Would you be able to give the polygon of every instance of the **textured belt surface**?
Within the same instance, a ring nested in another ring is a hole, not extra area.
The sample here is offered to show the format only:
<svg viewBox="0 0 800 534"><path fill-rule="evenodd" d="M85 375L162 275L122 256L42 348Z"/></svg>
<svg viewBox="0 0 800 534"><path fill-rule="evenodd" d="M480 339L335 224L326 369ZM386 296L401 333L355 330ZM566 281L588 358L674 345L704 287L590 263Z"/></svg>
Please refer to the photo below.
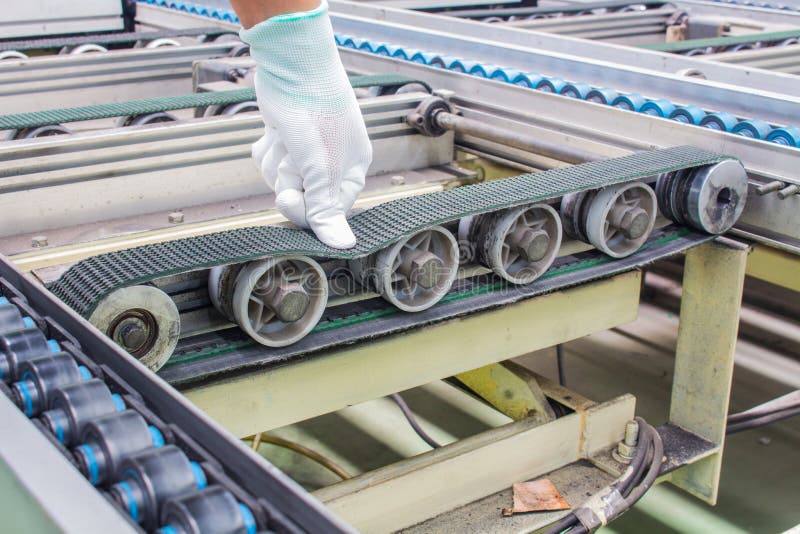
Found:
<svg viewBox="0 0 800 534"><path fill-rule="evenodd" d="M165 276L230 263L237 263L272 256L299 254L325 258L352 259L370 254L405 236L411 235L431 226L448 222L470 215L539 202L559 197L568 193L631 181L673 171L706 165L732 158L692 147L685 146L638 153L629 156L556 169L397 200L376 206L355 215L350 221L357 240L357 247L347 250L333 249L323 244L309 231L277 226L252 227L153 244L105 254L86 259L72 266L55 282L49 286L52 292L79 313L88 316L101 299L117 288L144 283Z"/></svg>

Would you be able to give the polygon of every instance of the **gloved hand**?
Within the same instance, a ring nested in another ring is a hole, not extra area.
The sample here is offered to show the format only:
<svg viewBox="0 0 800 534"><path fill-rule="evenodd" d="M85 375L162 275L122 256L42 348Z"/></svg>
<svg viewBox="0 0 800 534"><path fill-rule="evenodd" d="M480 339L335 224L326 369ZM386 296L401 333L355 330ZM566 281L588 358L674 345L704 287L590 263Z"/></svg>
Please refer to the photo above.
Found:
<svg viewBox="0 0 800 534"><path fill-rule="evenodd" d="M327 2L323 0L317 10L276 16L240 32L241 39L251 46L251 55L257 63L255 84L259 107L266 125L265 135L253 145L253 156L267 183L275 191L277 208L293 223L304 228L311 228L322 242L336 248L349 248L355 245L355 238L345 218L364 186L364 179L372 158L372 149L358 104L338 54L327 10Z"/></svg>

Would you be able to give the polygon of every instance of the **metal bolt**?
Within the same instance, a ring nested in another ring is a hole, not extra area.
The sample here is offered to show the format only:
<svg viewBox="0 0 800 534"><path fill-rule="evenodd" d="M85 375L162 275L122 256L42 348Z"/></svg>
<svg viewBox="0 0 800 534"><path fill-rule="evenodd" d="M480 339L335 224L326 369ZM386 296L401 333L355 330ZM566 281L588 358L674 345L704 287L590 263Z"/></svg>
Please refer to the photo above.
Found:
<svg viewBox="0 0 800 534"><path fill-rule="evenodd" d="M36 248L49 246L48 245L48 241L47 237L43 235L39 235L32 238L31 242L31 246Z"/></svg>
<svg viewBox="0 0 800 534"><path fill-rule="evenodd" d="M169 222L175 224L184 222L184 213L180 211L174 211L176 212L171 212L168 216L168 218Z"/></svg>
<svg viewBox="0 0 800 534"><path fill-rule="evenodd" d="M550 243L550 238L546 231L542 230L535 231L527 228L516 241L517 250L522 256L526 262L531 263L539 261L544 258L547 253Z"/></svg>
<svg viewBox="0 0 800 534"><path fill-rule="evenodd" d="M147 331L145 323L137 318L130 318L122 321L117 328L117 338L121 345L129 352L134 352L142 347L147 340Z"/></svg>
<svg viewBox="0 0 800 534"><path fill-rule="evenodd" d="M638 442L639 425L637 421L633 420L626 423L624 439L624 443L629 446L633 447L637 446Z"/></svg>
<svg viewBox="0 0 800 534"><path fill-rule="evenodd" d="M635 207L626 210L616 225L627 239L637 239L644 235L649 225L649 217L646 211L641 208Z"/></svg>
<svg viewBox="0 0 800 534"><path fill-rule="evenodd" d="M796 185L792 184L777 192L777 196L782 200L787 198L800 192L800 188Z"/></svg>
<svg viewBox="0 0 800 534"><path fill-rule="evenodd" d="M400 186L405 184L405 180L404 176L400 175L396 175L391 177L390 182L392 186Z"/></svg>
<svg viewBox="0 0 800 534"><path fill-rule="evenodd" d="M280 321L288 323L295 322L302 318L305 314L310 303L310 297L300 284L293 283L278 287L270 299L269 305L273 310Z"/></svg>
<svg viewBox="0 0 800 534"><path fill-rule="evenodd" d="M617 449L612 452L612 456L619 462L627 464L632 460L635 454L638 443L639 424L634 420L626 422L625 432L623 440L618 443Z"/></svg>
<svg viewBox="0 0 800 534"><path fill-rule="evenodd" d="M411 262L411 278L417 282L422 288L429 289L435 286L438 280L438 276L444 266L442 260L434 254L428 251L424 251L416 255Z"/></svg>

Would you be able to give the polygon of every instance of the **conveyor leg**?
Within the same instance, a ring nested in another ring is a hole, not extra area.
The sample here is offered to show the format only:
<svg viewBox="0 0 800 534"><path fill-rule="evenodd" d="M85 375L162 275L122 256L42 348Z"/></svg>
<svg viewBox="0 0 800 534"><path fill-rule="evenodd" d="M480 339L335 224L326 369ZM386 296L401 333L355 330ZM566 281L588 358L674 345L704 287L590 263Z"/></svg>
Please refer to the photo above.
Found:
<svg viewBox="0 0 800 534"><path fill-rule="evenodd" d="M555 419L555 414L540 387L533 373L519 366L512 364L499 364L495 363L459 374L455 377L471 390L504 414L515 420L530 418L543 424Z"/></svg>
<svg viewBox="0 0 800 534"><path fill-rule="evenodd" d="M683 283L683 291L669 421L718 445L716 452L704 459L675 471L669 479L673 484L711 504L716 503L730 394L739 317L746 263L749 247L725 238L721 238L687 252Z"/></svg>

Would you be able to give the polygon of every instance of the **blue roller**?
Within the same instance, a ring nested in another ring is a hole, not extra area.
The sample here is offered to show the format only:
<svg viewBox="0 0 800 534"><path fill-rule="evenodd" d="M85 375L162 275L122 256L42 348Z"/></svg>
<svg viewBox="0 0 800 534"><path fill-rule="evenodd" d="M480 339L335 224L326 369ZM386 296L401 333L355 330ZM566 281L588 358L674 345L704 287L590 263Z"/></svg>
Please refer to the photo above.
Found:
<svg viewBox="0 0 800 534"><path fill-rule="evenodd" d="M760 119L750 119L738 122L731 131L732 133L746 137L763 140L766 139L773 128L769 123Z"/></svg>
<svg viewBox="0 0 800 534"><path fill-rule="evenodd" d="M591 85L581 82L574 83L568 83L560 90L559 94L571 98L575 98L579 99L584 100L588 94L592 89Z"/></svg>
<svg viewBox="0 0 800 534"><path fill-rule="evenodd" d="M495 80L508 83L512 83L516 78L522 74L521 72L516 69L512 68L501 68L494 72L491 78Z"/></svg>
<svg viewBox="0 0 800 534"><path fill-rule="evenodd" d="M457 72L470 73L473 68L477 65L477 62L463 59L459 59L450 66L450 70Z"/></svg>
<svg viewBox="0 0 800 534"><path fill-rule="evenodd" d="M536 88L541 91L559 94L564 87L567 83L566 81L560 78L551 78L545 77L538 83Z"/></svg>
<svg viewBox="0 0 800 534"><path fill-rule="evenodd" d="M361 40L358 44L358 50L359 50L371 53L375 53L377 49L376 45L373 49L373 44L371 41L367 40Z"/></svg>
<svg viewBox="0 0 800 534"><path fill-rule="evenodd" d="M585 98L588 101L609 105L616 101L620 94L616 90L609 88L594 88L588 92Z"/></svg>
<svg viewBox="0 0 800 534"><path fill-rule="evenodd" d="M430 62L430 66L437 68L447 69L459 59L451 56L441 55L437 55L432 58Z"/></svg>
<svg viewBox="0 0 800 534"><path fill-rule="evenodd" d="M735 116L727 112L718 112L709 114L700 121L699 126L711 129L728 132L732 131L739 121Z"/></svg>
<svg viewBox="0 0 800 534"><path fill-rule="evenodd" d="M614 99L611 104L612 106L631 111L640 112L643 106L648 102L646 98L637 93L632 93L625 95L621 95Z"/></svg>
<svg viewBox="0 0 800 534"><path fill-rule="evenodd" d="M417 63L425 65L429 65L433 59L437 56L433 53L421 52L417 52L412 56L411 61Z"/></svg>
<svg viewBox="0 0 800 534"><path fill-rule="evenodd" d="M643 104L640 109L640 112L648 115L662 117L669 117L675 109L675 107L673 103L665 99L657 99L655 100L651 100Z"/></svg>
<svg viewBox="0 0 800 534"><path fill-rule="evenodd" d="M385 44L386 51L386 55L390 57L400 57L396 55L399 53L405 54L401 46L396 45L389 43Z"/></svg>
<svg viewBox="0 0 800 534"><path fill-rule="evenodd" d="M489 64L475 63L468 72L473 75L484 78L491 78L494 73L500 68L495 65Z"/></svg>
<svg viewBox="0 0 800 534"><path fill-rule="evenodd" d="M340 46L342 46L350 48L356 48L355 39L354 37L347 35L343 35L340 39Z"/></svg>
<svg viewBox="0 0 800 534"><path fill-rule="evenodd" d="M544 79L540 74L533 72L528 72L526 73L521 73L511 82L517 85L530 88L534 88Z"/></svg>
<svg viewBox="0 0 800 534"><path fill-rule="evenodd" d="M791 147L800 147L800 128L792 126L789 126L775 129L767 136L767 141Z"/></svg>
<svg viewBox="0 0 800 534"><path fill-rule="evenodd" d="M381 43L374 51L375 54L385 56L391 56L391 55L394 50L390 50L390 44L386 43Z"/></svg>
<svg viewBox="0 0 800 534"><path fill-rule="evenodd" d="M410 59L409 58L405 49L401 47L397 47L393 52L391 57L406 60Z"/></svg>
<svg viewBox="0 0 800 534"><path fill-rule="evenodd" d="M687 124L698 125L706 115L706 112L698 106L691 105L689 106L684 106L676 108L669 116L670 119L679 122Z"/></svg>

